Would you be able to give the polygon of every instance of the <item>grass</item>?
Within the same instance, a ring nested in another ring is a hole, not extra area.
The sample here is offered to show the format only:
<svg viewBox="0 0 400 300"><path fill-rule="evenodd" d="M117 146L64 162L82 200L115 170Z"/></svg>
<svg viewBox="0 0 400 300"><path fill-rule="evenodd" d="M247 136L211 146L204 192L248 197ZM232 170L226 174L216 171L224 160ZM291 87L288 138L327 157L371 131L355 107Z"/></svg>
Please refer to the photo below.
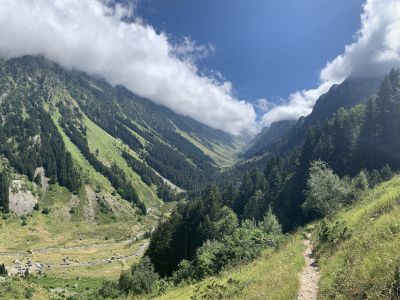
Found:
<svg viewBox="0 0 400 300"><path fill-rule="evenodd" d="M85 158L76 145L72 143L72 142L65 133L59 124L59 120L60 116L59 112L57 111L52 116L54 123L57 126L58 130L62 137L66 147L67 151L70 152L76 166L80 169L80 173L83 177L86 183L93 185L109 192L111 192L114 190L107 178L97 172L94 168Z"/></svg>
<svg viewBox="0 0 400 300"><path fill-rule="evenodd" d="M241 147L237 145L236 149L226 146L221 146L211 142L206 146L200 141L194 137L183 131L182 131L171 121L172 125L175 127L175 131L199 149L206 155L210 157L215 163L218 167L223 168L227 168L233 166L238 160L237 155Z"/></svg>
<svg viewBox="0 0 400 300"><path fill-rule="evenodd" d="M157 299L228 299L277 299L281 300L290 299L295 299L299 285L299 279L298 275L304 264L303 253L304 249L301 233L286 237L286 240L278 250L269 249L264 251L261 257L251 263L223 272L220 276L208 278L200 282L170 289L163 295Z"/></svg>
<svg viewBox="0 0 400 300"><path fill-rule="evenodd" d="M125 150L130 152L134 152L121 141L113 137L104 131L88 118L85 115L84 122L87 128L87 136L89 147L92 153L95 153L97 149L99 154L98 158L107 165L111 165L112 163L116 163L130 179L138 193L139 197L146 205L155 206L160 206L160 200L158 199L155 186L149 187L141 180L140 176L133 171L122 156L122 152Z"/></svg>
<svg viewBox="0 0 400 300"><path fill-rule="evenodd" d="M393 179L379 186L370 192L359 202L352 207L339 213L330 221L330 225L336 222L347 228L348 236L332 244L319 243L318 260L321 268L320 299L400 299L400 293L400 176Z"/></svg>
<svg viewBox="0 0 400 300"><path fill-rule="evenodd" d="M49 295L48 291L44 288L36 284L27 282L22 280L15 279L13 280L7 280L4 282L0 282L0 299L4 300L17 299L26 299L45 300L49 299Z"/></svg>

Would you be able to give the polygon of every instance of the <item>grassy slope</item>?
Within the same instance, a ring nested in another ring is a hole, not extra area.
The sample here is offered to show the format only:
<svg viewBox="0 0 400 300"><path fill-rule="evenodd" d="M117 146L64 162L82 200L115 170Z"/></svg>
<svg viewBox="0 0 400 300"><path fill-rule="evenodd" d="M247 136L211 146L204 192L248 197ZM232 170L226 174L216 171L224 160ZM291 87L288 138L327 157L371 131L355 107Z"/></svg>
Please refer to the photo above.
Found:
<svg viewBox="0 0 400 300"><path fill-rule="evenodd" d="M213 159L217 166L221 168L226 168L231 166L239 160L237 156L243 146L238 144L233 148L223 147L214 143L209 142L210 145L206 146L200 141L193 137L187 133L181 130L173 124L175 128L175 131L199 149L206 155Z"/></svg>
<svg viewBox="0 0 400 300"><path fill-rule="evenodd" d="M296 234L288 237L286 242L276 251L270 250L265 250L260 258L251 263L226 271L217 277L212 277L198 283L187 285L169 290L162 296L158 299L200 299L277 299L281 300L288 299L295 299L299 285L298 273L302 268L304 264L304 260L302 255L304 248L301 234Z"/></svg>
<svg viewBox="0 0 400 300"><path fill-rule="evenodd" d="M57 265L62 262L63 257L68 256L81 262L105 260L115 255L121 256L132 255L143 242L128 244L117 242L128 239L137 234L150 229L154 226L156 220L154 215L143 217L137 215L129 203L121 199L118 195L114 197L124 213L118 215L115 220L100 213L95 202L95 217L93 221L86 220L83 213L88 200L84 189L78 195L74 196L66 189L57 185L52 185L39 202L41 209L45 207L50 208L50 214L46 215L35 211L28 217L26 226L21 226L21 219L11 215L6 219L0 219L0 251L11 253L18 252L23 254L16 255L0 256L0 262L10 266L15 258L24 261L29 258L36 261ZM11 281L0 285L0 299L23 299L25 290L31 285L35 290L33 299L49 299L49 289L60 288L71 291L77 291L73 287L76 283L82 291L88 288L98 288L104 279L117 279L121 271L131 266L138 258L133 257L111 264L82 267L72 267L67 269L57 268L46 271L47 276L36 279L30 284L25 281ZM161 205L160 201L156 198L154 188L148 188L132 170L128 167L123 159L119 156L123 146L119 141L114 139L87 119L90 148L94 151L98 148L102 160L116 162L134 182L135 186L143 189L138 191L141 198L152 205ZM96 171L83 156L77 147L71 142L57 122L59 115L55 113L53 118L65 142L67 150L71 153L75 164L81 171L88 186L99 191L100 195L109 194L114 190L108 179ZM28 254L27 249L36 250L54 246L61 249L56 251L41 253ZM86 249L65 250L61 247L75 247L89 245ZM164 205L157 210L161 213L169 211ZM71 207L76 207L76 213L70 213Z"/></svg>
<svg viewBox="0 0 400 300"><path fill-rule="evenodd" d="M147 205L155 206L156 205L160 206L160 201L157 196L155 187L149 187L141 181L140 176L133 171L127 164L125 160L122 156L122 153L124 149L132 152L129 147L122 143L122 141L116 139L104 131L88 118L85 116L84 122L87 128L87 135L89 147L94 154L97 148L99 151L99 159L108 165L115 163L122 169L132 182L138 193L140 199Z"/></svg>
<svg viewBox="0 0 400 300"><path fill-rule="evenodd" d="M400 295L395 296L396 290L400 293L400 186L400 177L397 176L368 193L359 203L334 217L334 221L344 222L350 233L350 237L346 240L338 243L337 248L321 249L319 261L322 273L320 285L320 299L399 299Z"/></svg>

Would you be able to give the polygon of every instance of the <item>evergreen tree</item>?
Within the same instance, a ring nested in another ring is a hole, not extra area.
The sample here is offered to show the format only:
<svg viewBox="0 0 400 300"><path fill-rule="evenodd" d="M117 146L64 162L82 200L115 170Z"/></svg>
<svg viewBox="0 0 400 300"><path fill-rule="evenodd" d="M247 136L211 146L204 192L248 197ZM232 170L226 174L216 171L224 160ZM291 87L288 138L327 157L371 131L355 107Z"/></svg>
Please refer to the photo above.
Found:
<svg viewBox="0 0 400 300"><path fill-rule="evenodd" d="M3 212L8 213L9 211L9 185L10 185L8 173L4 170L1 172L0 173L0 207L2 208Z"/></svg>

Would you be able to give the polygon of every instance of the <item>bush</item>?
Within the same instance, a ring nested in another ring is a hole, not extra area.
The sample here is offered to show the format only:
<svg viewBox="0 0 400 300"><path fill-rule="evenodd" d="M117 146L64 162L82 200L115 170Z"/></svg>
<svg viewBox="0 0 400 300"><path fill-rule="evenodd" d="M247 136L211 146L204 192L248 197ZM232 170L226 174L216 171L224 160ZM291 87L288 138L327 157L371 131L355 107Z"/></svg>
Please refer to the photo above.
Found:
<svg viewBox="0 0 400 300"><path fill-rule="evenodd" d="M277 218L272 212L272 211L271 207L270 207L263 220L260 225L260 227L266 234L274 236L280 236L282 233L282 227Z"/></svg>
<svg viewBox="0 0 400 300"><path fill-rule="evenodd" d="M7 276L8 274L7 270L6 269L5 265L4 263L0 265L0 276Z"/></svg>
<svg viewBox="0 0 400 300"><path fill-rule="evenodd" d="M21 222L22 220L21 224L22 226L26 226L27 224L27 217L28 216L25 215L21 216Z"/></svg>
<svg viewBox="0 0 400 300"><path fill-rule="evenodd" d="M331 222L326 219L324 219L318 227L318 243L316 249L318 254L320 254L326 250L333 251L342 242L350 238L351 234L346 224L342 221Z"/></svg>
<svg viewBox="0 0 400 300"><path fill-rule="evenodd" d="M48 215L50 213L50 209L46 207L42 210L42 214Z"/></svg>
<svg viewBox="0 0 400 300"><path fill-rule="evenodd" d="M321 217L332 214L338 210L345 202L349 195L349 187L347 181L340 179L327 165L327 164L321 161L316 161L311 164L310 171L310 175L307 184L306 201L303 203L302 208L305 214L314 217Z"/></svg>
<svg viewBox="0 0 400 300"><path fill-rule="evenodd" d="M130 270L122 273L119 280L118 284L119 288L127 294L131 293L135 295L154 292L156 289L158 284L159 278L158 274L154 270L154 268L149 258L145 255L138 264L132 266Z"/></svg>
<svg viewBox="0 0 400 300"><path fill-rule="evenodd" d="M32 299L34 293L34 289L32 287L28 287L26 288L25 289L24 294L25 298L30 299Z"/></svg>
<svg viewBox="0 0 400 300"><path fill-rule="evenodd" d="M281 228L272 212L269 212L264 220L266 229L261 226L257 227L254 222L247 220L243 222L242 226L237 228L233 233L226 235L219 240L207 241L196 251L196 255L192 261L183 260L179 265L178 270L174 272L172 278L175 284L184 281L200 280L208 276L217 274L227 267L245 263L259 256L262 250L273 241L272 245L274 245L281 235Z"/></svg>
<svg viewBox="0 0 400 300"><path fill-rule="evenodd" d="M102 285L98 291L98 295L104 298L113 298L111 299L118 298L120 295L121 297L121 292L118 287L118 284L115 282L110 281L106 280L108 281L104 281Z"/></svg>

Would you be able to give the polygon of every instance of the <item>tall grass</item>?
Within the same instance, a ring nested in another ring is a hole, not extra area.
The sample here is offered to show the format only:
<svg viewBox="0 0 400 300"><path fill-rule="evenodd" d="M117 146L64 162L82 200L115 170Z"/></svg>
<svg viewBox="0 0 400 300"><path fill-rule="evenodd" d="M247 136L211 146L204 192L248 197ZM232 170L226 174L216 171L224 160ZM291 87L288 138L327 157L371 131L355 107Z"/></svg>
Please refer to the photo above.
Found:
<svg viewBox="0 0 400 300"><path fill-rule="evenodd" d="M329 223L340 223L342 227L346 227L347 233L345 239L334 242L319 243L318 248L319 263L321 268L320 299L400 299L400 176L395 178L379 186L367 194L361 201L351 208L336 215Z"/></svg>

